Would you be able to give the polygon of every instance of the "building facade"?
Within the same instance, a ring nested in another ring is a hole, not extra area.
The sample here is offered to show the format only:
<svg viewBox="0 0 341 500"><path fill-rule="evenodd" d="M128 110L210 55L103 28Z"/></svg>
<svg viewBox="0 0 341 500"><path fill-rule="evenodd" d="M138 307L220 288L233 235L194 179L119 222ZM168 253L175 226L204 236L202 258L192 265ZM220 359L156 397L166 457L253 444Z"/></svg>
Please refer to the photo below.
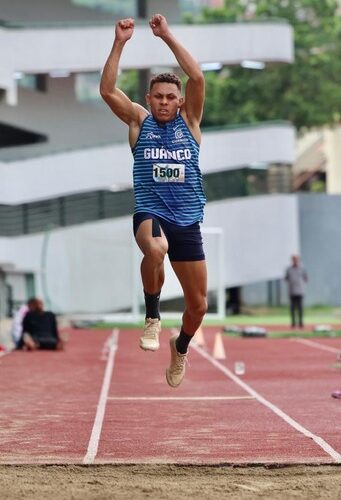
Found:
<svg viewBox="0 0 341 500"><path fill-rule="evenodd" d="M113 41L115 16L72 4L66 0L15 2L4 2L4 20L0 26L0 105L2 140L0 151L0 263L7 263L6 280L12 291L11 299L14 306L27 299L29 293L36 292L61 313L125 311L131 308L134 274L131 270L132 254L131 216L133 208L132 193L132 161L125 128L99 100L89 101L78 98L77 87L82 76L98 77ZM271 122L247 127L224 128L204 131L201 158L201 165L209 195L204 226L223 228L225 255L223 279L225 288L265 280L278 279L291 253L300 251L296 198L277 193L275 181L270 197L258 187L263 172L293 165L295 133L291 123ZM219 61L223 66L254 60L274 64L290 64L293 59L293 37L291 27L284 22L244 23L208 25L184 25L180 23L178 1L149 1L139 4L135 34L123 53L121 70L136 69L142 76L148 71L161 68L176 69L177 63L170 51L151 35L145 19L156 9L166 14L177 37L202 64ZM176 298L180 292L171 277L162 296L166 299ZM212 276L219 273L212 258ZM232 184L236 187L231 200L229 193Z"/></svg>

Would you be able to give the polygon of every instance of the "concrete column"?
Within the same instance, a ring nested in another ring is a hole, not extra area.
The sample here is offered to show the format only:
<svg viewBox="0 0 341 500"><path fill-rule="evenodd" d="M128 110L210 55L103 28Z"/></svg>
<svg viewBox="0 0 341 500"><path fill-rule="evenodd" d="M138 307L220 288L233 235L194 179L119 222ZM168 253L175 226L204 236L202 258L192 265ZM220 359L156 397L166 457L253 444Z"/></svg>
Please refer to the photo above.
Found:
<svg viewBox="0 0 341 500"><path fill-rule="evenodd" d="M325 129L324 136L325 139L324 144L324 148L327 159L327 192L330 194L341 194L341 126L337 126L339 127Z"/></svg>
<svg viewBox="0 0 341 500"><path fill-rule="evenodd" d="M169 23L176 24L180 23L181 19L181 16L179 2L178 0L146 0L147 5L146 12L147 18L150 18L153 14L158 13L164 15ZM143 0L139 0L139 2L143 3Z"/></svg>
<svg viewBox="0 0 341 500"><path fill-rule="evenodd" d="M52 96L54 95L61 96L66 100L64 101L69 101L74 102L75 98L75 74L71 74L64 77L56 77L48 76L46 84L48 93Z"/></svg>
<svg viewBox="0 0 341 500"><path fill-rule="evenodd" d="M43 92L47 92L48 90L48 88L47 84L48 76L47 74L39 74L37 75L36 76L36 87L38 91Z"/></svg>
<svg viewBox="0 0 341 500"><path fill-rule="evenodd" d="M137 3L137 17L140 18L145 19L147 16L147 0L138 0Z"/></svg>
<svg viewBox="0 0 341 500"><path fill-rule="evenodd" d="M288 193L292 192L292 165L286 165L274 164L269 167L268 172L268 189L270 193Z"/></svg>
<svg viewBox="0 0 341 500"><path fill-rule="evenodd" d="M5 273L0 267L0 319L6 317L7 309L7 288L5 280Z"/></svg>
<svg viewBox="0 0 341 500"><path fill-rule="evenodd" d="M144 69L138 71L138 93L139 99L138 97L139 104L140 104L145 107L146 107L146 103L145 96L148 92L149 90L149 84L151 76L151 74L150 69Z"/></svg>

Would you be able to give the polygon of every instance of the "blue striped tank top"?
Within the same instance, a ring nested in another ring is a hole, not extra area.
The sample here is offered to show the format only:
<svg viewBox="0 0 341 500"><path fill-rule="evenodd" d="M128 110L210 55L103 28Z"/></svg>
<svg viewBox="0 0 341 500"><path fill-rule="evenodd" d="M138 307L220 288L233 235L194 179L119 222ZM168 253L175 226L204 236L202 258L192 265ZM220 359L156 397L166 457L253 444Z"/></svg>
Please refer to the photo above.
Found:
<svg viewBox="0 0 341 500"><path fill-rule="evenodd" d="M180 114L173 120L164 124L158 124L150 113L142 124L139 136L132 151L134 159L133 176L134 184L135 206L134 213L147 212L154 214L172 223L182 226L188 226L198 221L202 222L204 207L206 200L203 190L201 172L199 168L199 145L195 140Z"/></svg>

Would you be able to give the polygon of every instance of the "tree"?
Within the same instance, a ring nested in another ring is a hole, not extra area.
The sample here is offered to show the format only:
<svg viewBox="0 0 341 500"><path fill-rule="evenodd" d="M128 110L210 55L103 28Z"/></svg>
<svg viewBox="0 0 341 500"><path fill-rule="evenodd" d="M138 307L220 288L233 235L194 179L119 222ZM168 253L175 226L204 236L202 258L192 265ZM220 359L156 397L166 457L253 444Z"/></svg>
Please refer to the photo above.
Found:
<svg viewBox="0 0 341 500"><path fill-rule="evenodd" d="M256 2L251 0L225 0L225 7L217 9L203 9L200 19L192 19L191 22L220 22L261 20L275 18L286 19L292 26L294 30L295 60L293 64L271 65L263 71L249 70L238 67L232 67L219 73L207 73L206 78L208 91L203 125L215 125L245 123L277 119L289 120L299 129L335 123L340 120L341 96L341 19L338 13L338 0L260 0Z"/></svg>

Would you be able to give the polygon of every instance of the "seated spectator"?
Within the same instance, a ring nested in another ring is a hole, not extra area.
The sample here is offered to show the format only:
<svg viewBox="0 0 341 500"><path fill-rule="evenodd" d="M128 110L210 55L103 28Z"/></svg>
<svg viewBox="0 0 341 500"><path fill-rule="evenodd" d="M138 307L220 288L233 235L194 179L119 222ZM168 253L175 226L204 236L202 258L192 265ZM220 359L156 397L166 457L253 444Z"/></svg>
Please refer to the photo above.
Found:
<svg viewBox="0 0 341 500"><path fill-rule="evenodd" d="M44 311L44 305L42 300L38 299L34 299L34 301L29 312L25 316L23 322L23 333L18 348L23 348L27 350L47 349L60 350L64 349L64 344L59 335L56 318L55 314L49 311Z"/></svg>
<svg viewBox="0 0 341 500"><path fill-rule="evenodd" d="M25 316L31 309L35 305L36 298L30 298L26 304L22 304L18 310L14 314L12 323L11 328L11 336L12 340L17 348L20 343L23 331L23 320Z"/></svg>

